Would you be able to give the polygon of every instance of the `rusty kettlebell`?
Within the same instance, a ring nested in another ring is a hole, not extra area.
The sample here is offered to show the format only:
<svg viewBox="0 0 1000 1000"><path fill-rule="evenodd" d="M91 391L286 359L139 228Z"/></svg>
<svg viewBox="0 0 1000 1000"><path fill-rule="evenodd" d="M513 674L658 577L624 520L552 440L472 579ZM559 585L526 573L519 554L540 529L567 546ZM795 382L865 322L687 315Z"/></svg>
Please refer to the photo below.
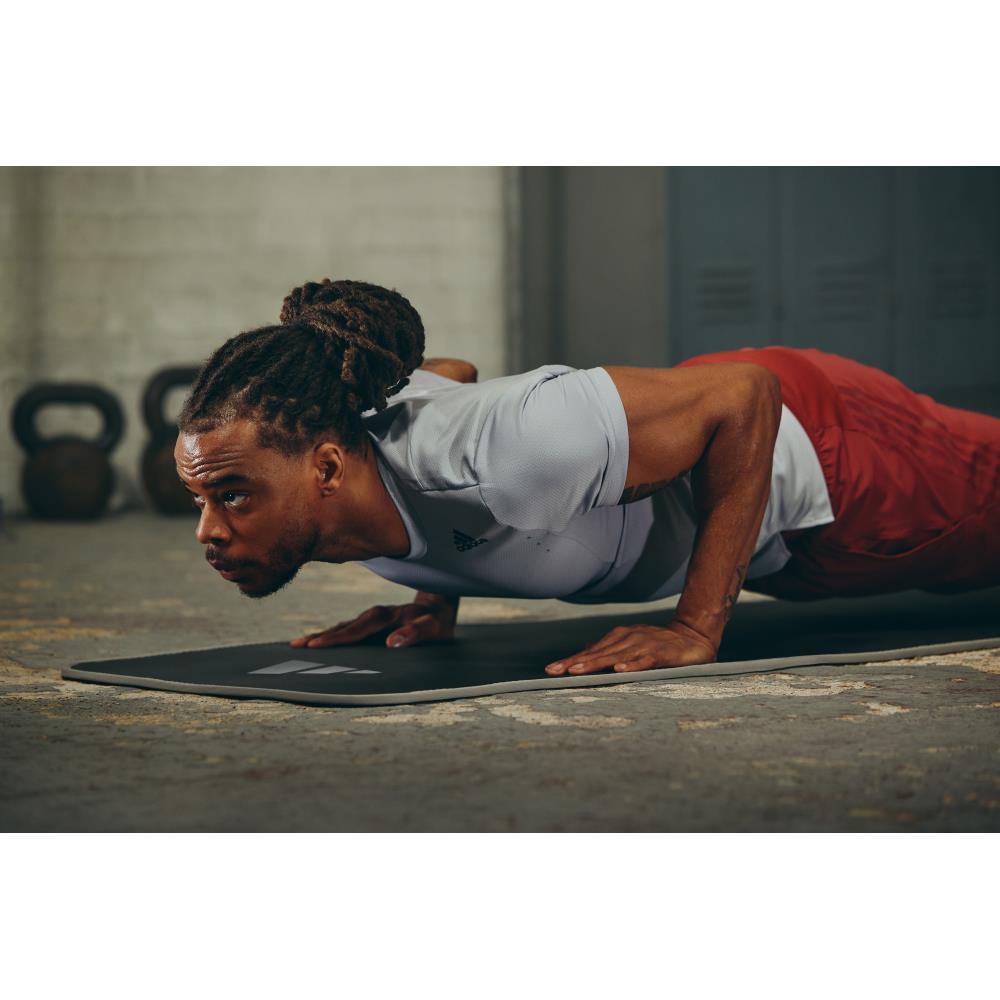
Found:
<svg viewBox="0 0 1000 1000"><path fill-rule="evenodd" d="M193 383L198 373L198 367L170 367L155 373L145 387L142 402L143 416L151 436L144 450L141 463L141 474L149 498L159 512L169 514L194 513L196 509L177 475L173 452L177 431L176 425L165 418L164 405L167 393L173 388Z"/></svg>
<svg viewBox="0 0 1000 1000"><path fill-rule="evenodd" d="M22 470L22 492L29 507L37 516L60 519L90 519L98 517L105 511L116 481L109 454L121 439L124 426L124 416L117 398L101 386L81 383L43 383L30 388L19 397L12 413L14 435L29 456ZM104 424L96 439L90 440L74 435L62 435L49 439L42 438L36 426L37 412L50 403L94 406L101 414Z"/></svg>

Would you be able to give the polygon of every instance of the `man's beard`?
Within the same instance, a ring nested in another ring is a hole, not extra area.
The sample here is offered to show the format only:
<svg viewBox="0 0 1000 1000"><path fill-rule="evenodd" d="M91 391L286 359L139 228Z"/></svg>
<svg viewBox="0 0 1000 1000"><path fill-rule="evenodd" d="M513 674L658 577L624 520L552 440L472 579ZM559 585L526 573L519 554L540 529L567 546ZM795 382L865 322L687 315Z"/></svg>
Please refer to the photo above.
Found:
<svg viewBox="0 0 1000 1000"><path fill-rule="evenodd" d="M272 595L283 588L294 579L302 565L311 560L319 539L319 530L317 526L310 532L299 536L287 535L270 549L262 563L256 564L264 578L248 587L237 583L237 587L243 595L253 599L258 599Z"/></svg>

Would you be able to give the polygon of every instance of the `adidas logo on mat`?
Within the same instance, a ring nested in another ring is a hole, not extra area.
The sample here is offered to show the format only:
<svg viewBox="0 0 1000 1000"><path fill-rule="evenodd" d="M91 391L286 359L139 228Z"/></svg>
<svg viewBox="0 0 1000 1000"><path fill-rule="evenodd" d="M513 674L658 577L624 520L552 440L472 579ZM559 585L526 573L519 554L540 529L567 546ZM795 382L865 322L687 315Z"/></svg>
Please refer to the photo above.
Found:
<svg viewBox="0 0 1000 1000"><path fill-rule="evenodd" d="M463 552L485 543L489 540L484 538L477 539L462 532L457 529L453 529L453 536L455 545L458 551Z"/></svg>
<svg viewBox="0 0 1000 1000"><path fill-rule="evenodd" d="M249 674L268 674L275 675L293 673L300 673L314 675L345 673L364 674L379 674L380 671L368 669L359 669L336 665L324 665L309 661L289 660L250 671Z"/></svg>

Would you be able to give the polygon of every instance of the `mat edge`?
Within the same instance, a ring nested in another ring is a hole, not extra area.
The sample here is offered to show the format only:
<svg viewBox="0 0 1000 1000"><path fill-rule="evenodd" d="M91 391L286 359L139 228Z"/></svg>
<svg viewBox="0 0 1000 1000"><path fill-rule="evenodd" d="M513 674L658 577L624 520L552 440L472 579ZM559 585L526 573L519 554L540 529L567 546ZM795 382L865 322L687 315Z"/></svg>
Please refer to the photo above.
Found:
<svg viewBox="0 0 1000 1000"><path fill-rule="evenodd" d="M405 694L376 694L360 695L299 692L266 688L250 688L228 685L208 687L204 685L82 670L76 666L64 667L60 672L63 679L78 681L200 695L276 701L309 705L360 706L401 705L551 689L605 686L636 682L763 673L814 666L853 665L936 654L1000 648L1000 636L987 639L967 640L861 653L816 654L774 659L705 664L621 674L603 673L576 677L540 678L536 681L502 681L491 684L443 689L429 689Z"/></svg>

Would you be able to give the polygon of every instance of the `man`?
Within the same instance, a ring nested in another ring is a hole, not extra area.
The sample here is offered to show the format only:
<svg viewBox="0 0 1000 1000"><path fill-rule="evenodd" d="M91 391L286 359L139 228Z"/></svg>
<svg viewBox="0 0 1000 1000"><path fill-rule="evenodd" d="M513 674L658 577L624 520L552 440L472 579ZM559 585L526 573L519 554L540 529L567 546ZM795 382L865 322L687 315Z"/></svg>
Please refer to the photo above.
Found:
<svg viewBox="0 0 1000 1000"><path fill-rule="evenodd" d="M823 352L772 348L693 358L674 368L548 366L479 384L472 365L451 358L423 362L423 328L415 309L399 294L367 283L327 280L298 287L285 299L280 324L234 336L205 365L182 412L175 456L179 475L203 511L197 535L211 564L250 597L266 596L290 581L304 561L359 561L388 579L419 588L413 603L377 609L291 644L316 648L385 635L388 646L451 638L461 595L553 597L573 602L646 601L681 593L672 622L615 628L597 642L545 668L550 675L640 670L713 661L742 586L797 599L918 587L961 590L1000 582L997 489L1000 478L1000 421L941 406L876 370ZM954 483L941 485L940 469L947 459ZM885 393L888 416L877 411Z"/></svg>

